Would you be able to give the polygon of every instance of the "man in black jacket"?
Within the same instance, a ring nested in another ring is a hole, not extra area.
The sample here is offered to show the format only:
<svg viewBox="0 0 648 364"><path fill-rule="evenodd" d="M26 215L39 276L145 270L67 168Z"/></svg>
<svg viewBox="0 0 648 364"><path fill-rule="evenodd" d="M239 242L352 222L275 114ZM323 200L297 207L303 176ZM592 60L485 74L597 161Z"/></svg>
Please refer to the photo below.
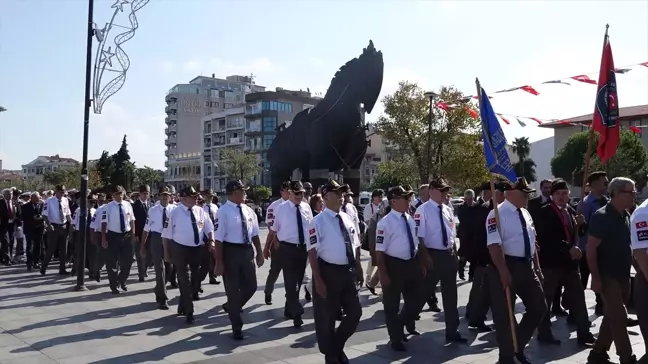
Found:
<svg viewBox="0 0 648 364"><path fill-rule="evenodd" d="M539 248L539 255L544 279L543 286L548 308L554 303L554 297L557 293L556 288L562 283L565 288L564 294L577 327L578 345L591 347L595 341L590 331L590 325L586 306L584 289L581 282L578 268L582 253L578 246L578 230L574 211L569 204L569 189L567 184L564 180L558 179L551 184L551 201L543 206L538 212L534 220ZM558 345L561 341L554 337L551 331L550 313L548 309L538 328L538 341L545 343Z"/></svg>
<svg viewBox="0 0 648 364"><path fill-rule="evenodd" d="M34 268L39 269L42 253L41 253L44 234L44 220L42 214L43 208L43 204L40 200L40 196L38 192L33 192L30 197L30 201L22 206L21 215L26 243L26 254L27 258L26 262L28 271L30 271Z"/></svg>
<svg viewBox="0 0 648 364"><path fill-rule="evenodd" d="M136 246L134 247L135 251L137 266L138 270L139 282L143 282L148 275L147 270L151 261L150 244L146 244L146 255L142 256L140 252L141 242L144 227L146 223L148 215L148 211L151 206L149 201L150 189L150 185L143 185L139 187L139 198L132 205L135 218L135 232L137 239Z"/></svg>
<svg viewBox="0 0 648 364"><path fill-rule="evenodd" d="M12 257L16 222L19 218L19 211L17 206L12 199L12 189L4 189L2 195L3 199L0 199L0 261L5 265L9 266L13 264Z"/></svg>

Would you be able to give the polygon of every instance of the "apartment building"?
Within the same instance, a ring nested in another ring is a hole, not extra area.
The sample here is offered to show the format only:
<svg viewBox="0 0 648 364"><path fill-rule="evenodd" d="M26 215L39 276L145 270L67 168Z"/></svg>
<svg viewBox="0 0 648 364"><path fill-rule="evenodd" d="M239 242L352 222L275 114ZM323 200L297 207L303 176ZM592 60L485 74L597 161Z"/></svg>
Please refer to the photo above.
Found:
<svg viewBox="0 0 648 364"><path fill-rule="evenodd" d="M212 73L212 77L198 76L186 84L179 84L170 89L165 98L166 104L165 111L167 115L165 119L166 126L165 130L166 140L165 182L179 189L189 185L198 185L201 181L201 175L204 129L204 118L212 114L219 113L245 103L245 95L255 92L265 92L265 87L256 85L251 76L242 76L238 75L228 76L224 79L217 78Z"/></svg>
<svg viewBox="0 0 648 364"><path fill-rule="evenodd" d="M377 131L373 124L367 124L367 130L366 132L368 144L366 153L360 170L361 174L361 186L366 187L372 185L377 175L377 170L380 163L389 159L387 145L384 139Z"/></svg>
<svg viewBox="0 0 648 364"><path fill-rule="evenodd" d="M33 178L42 177L45 173L53 171L60 168L66 168L79 167L80 163L76 159L61 157L57 154L53 156L39 156L31 162L21 166L23 176L27 178Z"/></svg>
<svg viewBox="0 0 648 364"><path fill-rule="evenodd" d="M218 112L207 116L202 119L204 135L203 139L202 165L201 188L211 188L217 191L223 190L229 179L220 166L220 162L222 159L221 151L226 148L231 148L238 149L242 151L246 150L245 127L245 103L241 105Z"/></svg>

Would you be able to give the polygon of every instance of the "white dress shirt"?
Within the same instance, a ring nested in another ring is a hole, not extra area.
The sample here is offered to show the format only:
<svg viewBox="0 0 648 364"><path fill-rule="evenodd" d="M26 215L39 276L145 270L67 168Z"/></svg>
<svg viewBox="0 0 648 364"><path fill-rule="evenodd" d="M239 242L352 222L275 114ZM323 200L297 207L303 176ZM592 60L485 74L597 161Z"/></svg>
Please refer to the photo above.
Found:
<svg viewBox="0 0 648 364"><path fill-rule="evenodd" d="M178 204L168 215L168 221L165 228L162 231L162 237L167 239L172 240L181 245L191 247L196 247L204 244L203 236L214 231L214 226L210 218L201 207L196 205L191 208L189 208L182 204ZM195 235L194 224L197 228L198 233L197 240ZM195 222L192 221L191 214L193 214ZM160 209L160 213L163 211Z"/></svg>
<svg viewBox="0 0 648 364"><path fill-rule="evenodd" d="M452 248L454 243L453 225L453 216L449 206L442 204L440 205L434 201L429 200L416 210L414 217L417 228L417 236L423 239L425 247L440 250L447 250ZM443 243L443 234L441 229L446 229L447 247ZM441 226L440 213L443 213L443 226Z"/></svg>
<svg viewBox="0 0 648 364"><path fill-rule="evenodd" d="M414 245L414 257L418 249L418 240L416 237L416 227L414 219L408 214L398 212L393 209L377 223L376 232L376 251L384 252L386 255L403 260L409 260L413 258L411 252L409 239L407 234L410 235ZM406 227L405 221L408 223ZM406 220L403 219L404 215Z"/></svg>
<svg viewBox="0 0 648 364"><path fill-rule="evenodd" d="M371 218L379 211L379 205L375 205L373 202L365 206L363 213L363 217L364 221L368 223Z"/></svg>
<svg viewBox="0 0 648 364"><path fill-rule="evenodd" d="M75 211L72 224L74 228L74 230L80 230L80 207L77 207L76 211ZM90 224L92 224L96 211L96 209L92 208L90 208L89 212L90 220ZM86 219L88 219L88 216L86 216ZM90 228L90 226L87 227Z"/></svg>
<svg viewBox="0 0 648 364"><path fill-rule="evenodd" d="M155 205L149 209L147 217L147 221L143 229L143 230L147 232L151 232L162 233L164 228L165 223L169 221L169 217L171 213L177 206L169 203L165 208L160 204ZM166 209L166 221L163 221L164 211Z"/></svg>
<svg viewBox="0 0 648 364"><path fill-rule="evenodd" d="M123 200L120 202L112 201L104 206L101 217L101 223L107 223L107 230L117 233L122 233L120 221L120 216L123 217L125 232L130 232L131 228L131 222L136 220L132 209L132 205L127 201ZM121 215L119 214L121 209Z"/></svg>
<svg viewBox="0 0 648 364"><path fill-rule="evenodd" d="M215 241L225 242L233 244L246 244L245 237L243 233L243 223L245 223L247 230L248 244L252 244L252 238L259 235L259 229L257 216L251 208L245 204L237 205L229 200L219 208L215 224L216 226ZM242 211L245 222L242 222L241 215Z"/></svg>
<svg viewBox="0 0 648 364"><path fill-rule="evenodd" d="M43 207L43 215L47 217L49 223L58 224L64 224L71 219L71 212L69 206L69 202L67 198L63 197L59 200L56 196L52 196L46 200L46 202ZM64 216L61 216L61 209L62 211ZM58 207L60 203L61 208ZM15 210L14 215L15 217Z"/></svg>
<svg viewBox="0 0 648 364"><path fill-rule="evenodd" d="M219 209L217 205L213 203L205 203L203 207L205 211L212 221L213 222L215 222L218 210Z"/></svg>
<svg viewBox="0 0 648 364"><path fill-rule="evenodd" d="M637 250L644 249L648 254L648 200L645 200L636 208L631 217L631 244L633 250Z"/></svg>
<svg viewBox="0 0 648 364"><path fill-rule="evenodd" d="M92 229L96 232L100 232L101 230L101 219L102 213L106 204L103 204L97 208L91 220L90 227Z"/></svg>
<svg viewBox="0 0 648 364"><path fill-rule="evenodd" d="M316 249L318 257L328 263L338 265L349 265L349 261L347 255L347 249L344 237L339 224L337 213L327 208L319 214L313 218L309 227L309 238L307 242L307 250ZM354 223L348 214L340 213L343 223L349 234L351 241L353 254L355 255L357 247L361 246L358 233Z"/></svg>
<svg viewBox="0 0 648 364"><path fill-rule="evenodd" d="M278 206L283 203L287 201L289 201L282 198L279 199L274 201L273 201L268 208L266 214L266 224L269 228L273 225L275 218L275 213Z"/></svg>
<svg viewBox="0 0 648 364"><path fill-rule="evenodd" d="M525 245L523 229L518 210L510 201L506 200L498 205L500 232L496 222L494 210L491 210L486 221L487 245L500 244L505 255L516 257L525 257ZM530 243L531 257L533 257L535 250L536 234L534 224L530 214L525 208L521 209L524 218Z"/></svg>
<svg viewBox="0 0 648 364"><path fill-rule="evenodd" d="M299 234L297 220L297 207L290 201L281 204L274 210L274 222L270 229L277 233L277 239L281 242L285 242L299 245ZM308 238L308 227L313 217L311 209L308 203L302 201L299 205L304 240L304 244Z"/></svg>

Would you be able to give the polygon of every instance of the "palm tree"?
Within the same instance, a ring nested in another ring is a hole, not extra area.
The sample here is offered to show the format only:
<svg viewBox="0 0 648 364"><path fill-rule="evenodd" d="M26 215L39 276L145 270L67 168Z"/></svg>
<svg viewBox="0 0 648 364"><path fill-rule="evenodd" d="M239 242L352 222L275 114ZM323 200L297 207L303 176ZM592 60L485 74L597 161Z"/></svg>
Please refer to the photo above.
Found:
<svg viewBox="0 0 648 364"><path fill-rule="evenodd" d="M512 152L516 154L518 158L518 162L513 165L515 171L518 176L522 176L526 178L528 182L536 182L536 176L535 169L536 165L534 161L529 158L530 152L530 145L528 137L515 138L511 147Z"/></svg>

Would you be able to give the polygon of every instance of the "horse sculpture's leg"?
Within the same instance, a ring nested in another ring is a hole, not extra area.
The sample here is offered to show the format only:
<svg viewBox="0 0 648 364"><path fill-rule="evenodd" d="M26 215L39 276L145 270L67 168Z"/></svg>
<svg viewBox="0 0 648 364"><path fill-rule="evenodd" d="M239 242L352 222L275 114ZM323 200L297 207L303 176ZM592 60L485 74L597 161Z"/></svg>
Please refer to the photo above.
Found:
<svg viewBox="0 0 648 364"><path fill-rule="evenodd" d="M329 178L329 170L327 169L312 169L308 171L308 172L310 179L311 184L312 184L314 189L316 189L320 186L322 186L328 182Z"/></svg>
<svg viewBox="0 0 648 364"><path fill-rule="evenodd" d="M359 195L360 189L360 169L351 169L349 170L345 170L343 173L344 183L349 185L351 190L352 191L357 195Z"/></svg>

